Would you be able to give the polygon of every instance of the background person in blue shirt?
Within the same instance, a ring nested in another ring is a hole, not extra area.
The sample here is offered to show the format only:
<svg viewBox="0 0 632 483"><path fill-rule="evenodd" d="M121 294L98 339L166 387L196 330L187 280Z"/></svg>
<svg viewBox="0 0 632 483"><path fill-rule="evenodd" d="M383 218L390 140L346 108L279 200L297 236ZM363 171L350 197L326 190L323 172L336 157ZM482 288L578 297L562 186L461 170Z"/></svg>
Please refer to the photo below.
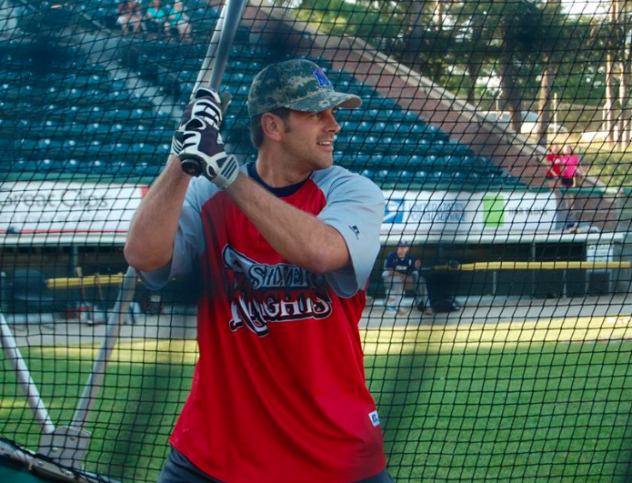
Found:
<svg viewBox="0 0 632 483"><path fill-rule="evenodd" d="M192 42L191 36L192 32L189 17L185 12L183 2L176 0L173 5L168 18L168 22L171 27L166 31L171 34L178 34L183 42L188 43Z"/></svg>
<svg viewBox="0 0 632 483"><path fill-rule="evenodd" d="M418 274L416 271L415 259L410 255L410 244L406 241L400 241L396 250L387 255L382 276L385 286L387 299L386 306L386 311L400 315L406 315L408 311L400 306L400 305L407 286L412 286L418 279Z"/></svg>
<svg viewBox="0 0 632 483"><path fill-rule="evenodd" d="M167 29L171 26L168 22L168 15L165 9L162 7L161 0L152 0L150 6L147 10L145 17L147 21L146 23L148 31L159 34L168 33Z"/></svg>

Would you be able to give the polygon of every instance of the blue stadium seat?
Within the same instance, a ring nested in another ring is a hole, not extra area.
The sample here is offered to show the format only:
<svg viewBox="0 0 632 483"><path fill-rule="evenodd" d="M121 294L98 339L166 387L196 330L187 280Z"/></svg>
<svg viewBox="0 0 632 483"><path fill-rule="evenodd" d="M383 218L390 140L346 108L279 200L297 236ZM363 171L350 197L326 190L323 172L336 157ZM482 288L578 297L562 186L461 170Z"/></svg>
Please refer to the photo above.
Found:
<svg viewBox="0 0 632 483"><path fill-rule="evenodd" d="M358 154L355 156L350 156L347 158L351 159L351 164L356 168L361 170L362 169L371 166L376 166L380 164L381 159L376 159L379 157L369 154Z"/></svg>
<svg viewBox="0 0 632 483"><path fill-rule="evenodd" d="M88 166L90 172L94 174L104 174L108 172L108 163L105 162L99 159L95 159L90 162L85 164Z"/></svg>
<svg viewBox="0 0 632 483"><path fill-rule="evenodd" d="M411 167L417 167L417 168L423 165L424 161L424 157L420 155L416 155L414 154L409 156L408 157L408 166Z"/></svg>
<svg viewBox="0 0 632 483"><path fill-rule="evenodd" d="M417 182L424 183L428 181L429 177L429 172L425 170L419 170L414 173L414 180Z"/></svg>
<svg viewBox="0 0 632 483"><path fill-rule="evenodd" d="M108 173L119 176L132 174L134 170L134 164L128 161L124 160L118 160L112 162L108 164L108 170L107 168Z"/></svg>
<svg viewBox="0 0 632 483"><path fill-rule="evenodd" d="M263 68L263 64L261 62L253 60L234 60L236 61L231 61L231 65L235 71L244 71L253 73L257 73Z"/></svg>
<svg viewBox="0 0 632 483"><path fill-rule="evenodd" d="M378 131L387 133L390 135L409 136L409 131L408 126L403 123L399 121L377 121L375 123L375 127Z"/></svg>
<svg viewBox="0 0 632 483"><path fill-rule="evenodd" d="M68 172L75 172L79 171L82 165L82 162L76 159L72 158L71 159L67 159L62 162L61 164L63 171Z"/></svg>
<svg viewBox="0 0 632 483"><path fill-rule="evenodd" d="M171 150L171 144L169 143L159 143L158 145L157 143L155 150L156 154L160 155L164 155L166 156L170 154Z"/></svg>
<svg viewBox="0 0 632 483"><path fill-rule="evenodd" d="M139 154L137 153L144 154L154 153L154 145L152 144L141 142L128 145L127 151L132 153Z"/></svg>
<svg viewBox="0 0 632 483"><path fill-rule="evenodd" d="M410 183L414 179L415 173L414 171L407 170L403 170L395 173L399 174L398 181Z"/></svg>
<svg viewBox="0 0 632 483"><path fill-rule="evenodd" d="M430 148L433 152L442 155L449 155L450 153L449 151L444 149L445 147L445 141L441 139L435 138L434 138L431 143Z"/></svg>
<svg viewBox="0 0 632 483"><path fill-rule="evenodd" d="M34 97L35 89L32 85L17 85L19 84L5 82L6 83L0 84L0 98L4 101L19 101Z"/></svg>
<svg viewBox="0 0 632 483"><path fill-rule="evenodd" d="M52 136L67 138L69 135L77 138L82 137L86 137L86 129L88 125L81 122L72 121L68 123L60 122L54 126L50 126L50 131Z"/></svg>
<svg viewBox="0 0 632 483"><path fill-rule="evenodd" d="M161 170L161 166L153 164L143 161L134 164L132 172L139 176L151 176L153 177L158 175Z"/></svg>
<svg viewBox="0 0 632 483"><path fill-rule="evenodd" d="M355 130L359 132L375 132L380 130L380 124L384 124L382 123L370 121L363 121L358 123L354 122L355 126L356 126Z"/></svg>
<svg viewBox="0 0 632 483"><path fill-rule="evenodd" d="M474 157L469 155L462 155L464 156L460 156L460 158L459 165L463 167L473 168L474 166Z"/></svg>
<svg viewBox="0 0 632 483"><path fill-rule="evenodd" d="M375 171L374 169L366 168L364 170L363 168L360 172L361 175L370 179L374 179L375 177Z"/></svg>
<svg viewBox="0 0 632 483"><path fill-rule="evenodd" d="M475 184L481 182L481 175L475 172L471 171L457 171L454 175L455 181L462 183L468 183Z"/></svg>
<svg viewBox="0 0 632 483"><path fill-rule="evenodd" d="M374 179L377 181L382 182L387 181L389 177L393 178L393 171L388 169L380 169L375 172Z"/></svg>
<svg viewBox="0 0 632 483"><path fill-rule="evenodd" d="M0 66L0 82L7 83L22 83L26 82L30 79L31 75L29 71L25 69L20 69L18 70L14 69L10 69Z"/></svg>
<svg viewBox="0 0 632 483"><path fill-rule="evenodd" d="M49 172L54 170L55 165L55 161L47 158L40 161L35 164L35 170L39 172Z"/></svg>
<svg viewBox="0 0 632 483"><path fill-rule="evenodd" d="M408 127L411 133L414 134L425 134L426 132L426 125L422 123L415 123L413 124L409 124Z"/></svg>
<svg viewBox="0 0 632 483"><path fill-rule="evenodd" d="M12 172L33 171L33 163L29 160L22 158L17 158L12 160L10 166L10 171Z"/></svg>

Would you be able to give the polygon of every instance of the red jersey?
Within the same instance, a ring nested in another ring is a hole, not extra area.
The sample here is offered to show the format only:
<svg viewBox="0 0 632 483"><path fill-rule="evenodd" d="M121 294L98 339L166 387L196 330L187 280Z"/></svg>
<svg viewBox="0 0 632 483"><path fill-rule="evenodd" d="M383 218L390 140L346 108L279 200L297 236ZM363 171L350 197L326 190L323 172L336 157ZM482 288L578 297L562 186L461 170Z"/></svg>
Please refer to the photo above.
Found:
<svg viewBox="0 0 632 483"><path fill-rule="evenodd" d="M208 193L210 182L200 178L190 189L188 207L199 214L199 225L191 230L183 229L182 224L198 215L184 213L176 252L187 252L178 245L196 246L194 239L203 238L203 245L192 250L201 269L203 292L198 308L199 357L190 394L170 440L174 447L205 473L226 483L351 483L375 475L385 468L381 430L374 401L367 389L358 324L365 304L364 286L379 249L379 232L383 211L382 193L369 181L340 168L331 168L315 175L283 196L284 201L323 220L340 231L347 243L354 265L336 274L318 275L286 262L268 243L261 234L223 192Z"/></svg>
<svg viewBox="0 0 632 483"><path fill-rule="evenodd" d="M546 157L546 159L549 164L549 170L547 173L547 177L551 178L552 177L556 177L556 178L560 176L562 171L561 156L556 154L549 153Z"/></svg>

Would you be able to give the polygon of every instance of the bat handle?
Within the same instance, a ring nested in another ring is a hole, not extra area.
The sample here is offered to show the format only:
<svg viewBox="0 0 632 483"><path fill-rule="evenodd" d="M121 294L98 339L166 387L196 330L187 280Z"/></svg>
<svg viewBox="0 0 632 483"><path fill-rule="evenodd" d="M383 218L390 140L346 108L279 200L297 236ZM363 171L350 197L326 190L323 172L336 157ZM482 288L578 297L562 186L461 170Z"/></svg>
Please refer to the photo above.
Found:
<svg viewBox="0 0 632 483"><path fill-rule="evenodd" d="M201 164L198 160L190 159L185 160L181 161L181 167L184 172L189 175L196 177L200 176L203 172Z"/></svg>

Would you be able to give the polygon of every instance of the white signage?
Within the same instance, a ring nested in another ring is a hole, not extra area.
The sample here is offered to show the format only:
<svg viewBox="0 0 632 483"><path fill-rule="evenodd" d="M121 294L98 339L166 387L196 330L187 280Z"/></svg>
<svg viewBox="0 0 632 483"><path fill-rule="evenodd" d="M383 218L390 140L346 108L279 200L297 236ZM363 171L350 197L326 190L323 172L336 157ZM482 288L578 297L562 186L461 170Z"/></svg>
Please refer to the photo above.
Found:
<svg viewBox="0 0 632 483"><path fill-rule="evenodd" d="M518 192L475 193L443 191L384 191L386 206L382 227L383 234L480 234L485 233L532 234L539 232L551 232L554 228L557 205L555 195L551 192L542 193Z"/></svg>
<svg viewBox="0 0 632 483"><path fill-rule="evenodd" d="M485 193L472 193L452 191L385 191L386 207L382 228L383 234L476 234L501 232L515 234L523 234L553 231L557 203L553 193L509 192ZM147 187L130 184L108 184L40 181L5 183L0 188L0 233L127 233L131 220Z"/></svg>
<svg viewBox="0 0 632 483"><path fill-rule="evenodd" d="M587 253L586 260L589 262L610 262L614 261L614 245L610 244L590 244L586 246Z"/></svg>
<svg viewBox="0 0 632 483"><path fill-rule="evenodd" d="M131 220L140 202L145 187L129 184L106 184L67 182L37 181L39 182L25 182L5 183L0 188L0 233L127 233Z"/></svg>

